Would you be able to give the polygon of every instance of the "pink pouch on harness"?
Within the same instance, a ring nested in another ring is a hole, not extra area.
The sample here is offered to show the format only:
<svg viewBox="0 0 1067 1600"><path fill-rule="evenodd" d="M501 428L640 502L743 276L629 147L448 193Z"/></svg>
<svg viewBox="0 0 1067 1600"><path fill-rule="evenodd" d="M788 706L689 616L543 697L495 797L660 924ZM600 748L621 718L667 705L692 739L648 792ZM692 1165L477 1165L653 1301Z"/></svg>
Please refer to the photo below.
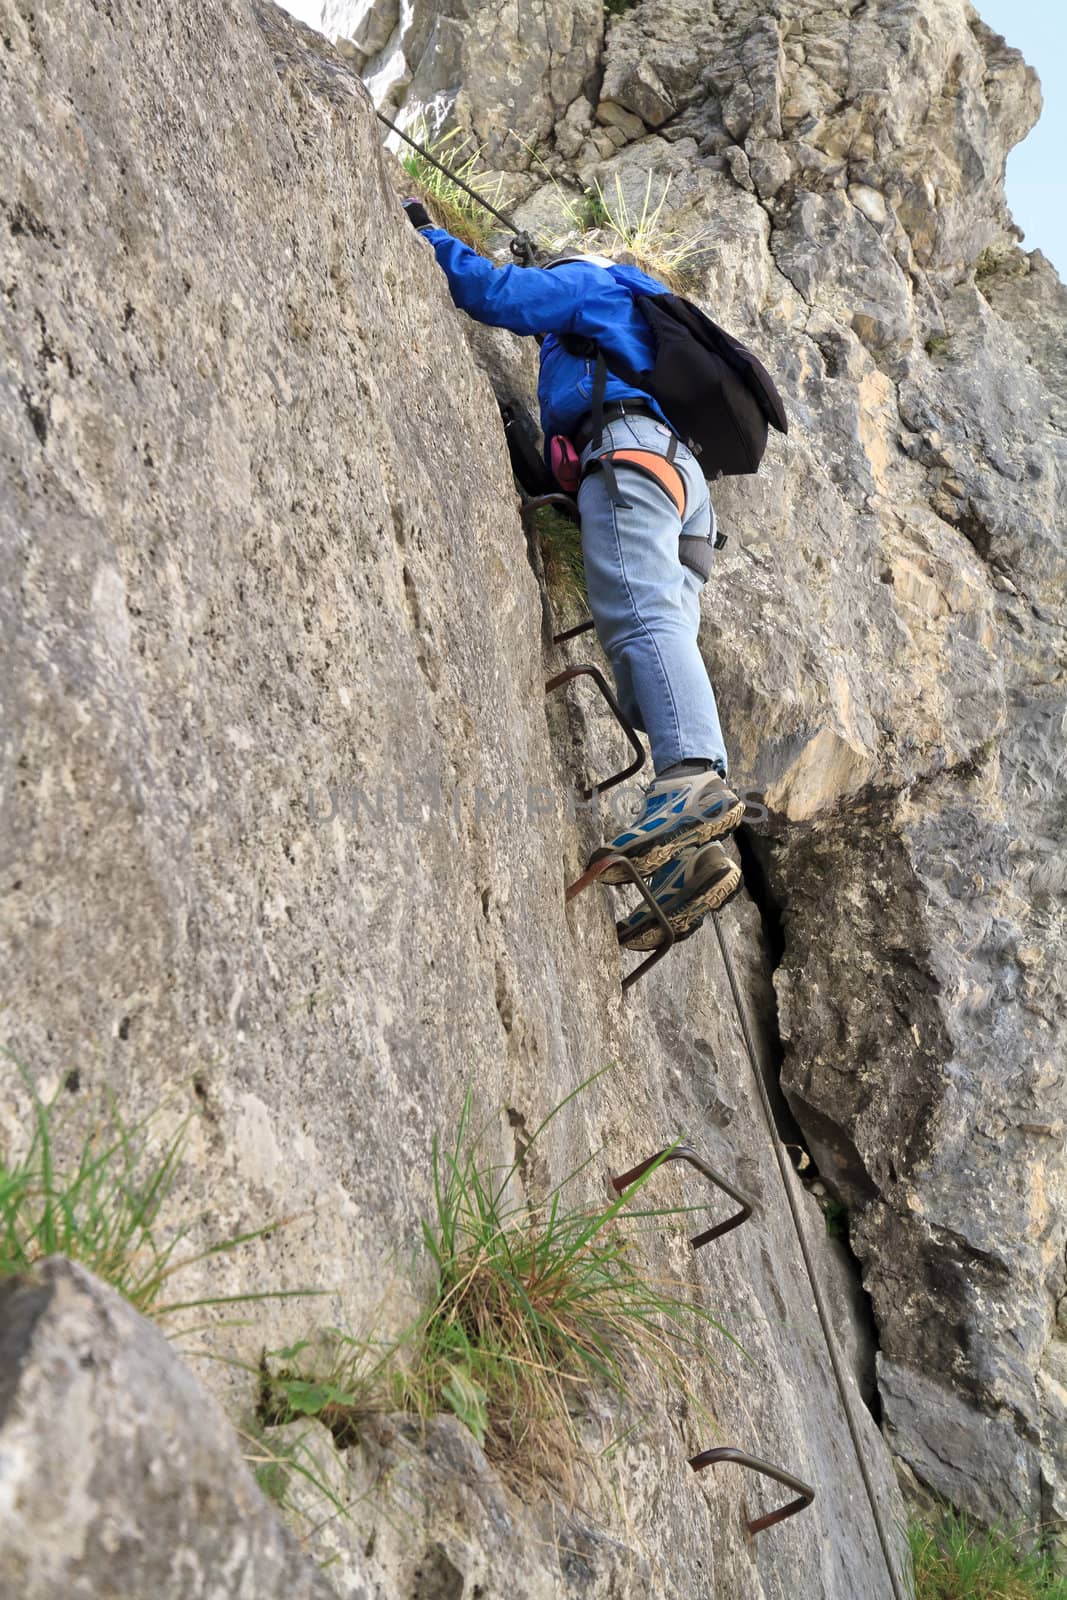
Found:
<svg viewBox="0 0 1067 1600"><path fill-rule="evenodd" d="M551 437L549 445L549 463L554 477L563 491L570 495L576 495L580 484L581 475L579 454L571 440L562 434Z"/></svg>

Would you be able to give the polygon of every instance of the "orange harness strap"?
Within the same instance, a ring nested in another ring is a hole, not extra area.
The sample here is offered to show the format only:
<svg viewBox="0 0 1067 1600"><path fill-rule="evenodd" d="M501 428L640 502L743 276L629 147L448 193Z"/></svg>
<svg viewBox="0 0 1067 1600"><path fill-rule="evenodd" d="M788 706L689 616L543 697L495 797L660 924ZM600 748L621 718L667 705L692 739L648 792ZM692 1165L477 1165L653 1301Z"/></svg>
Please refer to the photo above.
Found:
<svg viewBox="0 0 1067 1600"><path fill-rule="evenodd" d="M675 505L681 520L685 521L686 494L684 481L678 469L664 457L654 452L625 448L609 452L612 462L622 462L631 465L655 479Z"/></svg>

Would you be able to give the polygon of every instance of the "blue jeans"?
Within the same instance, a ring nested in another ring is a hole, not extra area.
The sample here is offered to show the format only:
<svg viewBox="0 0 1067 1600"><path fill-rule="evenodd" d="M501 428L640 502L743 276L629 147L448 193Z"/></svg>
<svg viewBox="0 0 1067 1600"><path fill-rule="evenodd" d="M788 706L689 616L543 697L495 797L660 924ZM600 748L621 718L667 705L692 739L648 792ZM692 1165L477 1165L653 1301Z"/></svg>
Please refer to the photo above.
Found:
<svg viewBox="0 0 1067 1600"><path fill-rule="evenodd" d="M578 495L587 591L598 636L611 664L620 705L635 727L647 733L656 772L685 759L706 758L726 772L727 757L714 694L697 642L703 579L679 561L679 535L710 539L714 521L706 482L692 454L680 443L673 461L685 481L687 499L684 526L670 497L653 479L621 462L615 469L620 495L631 509L612 504L602 471L585 476ZM622 417L607 424L598 452L591 443L581 454L582 465L609 448L638 448L665 456L672 435L652 417Z"/></svg>

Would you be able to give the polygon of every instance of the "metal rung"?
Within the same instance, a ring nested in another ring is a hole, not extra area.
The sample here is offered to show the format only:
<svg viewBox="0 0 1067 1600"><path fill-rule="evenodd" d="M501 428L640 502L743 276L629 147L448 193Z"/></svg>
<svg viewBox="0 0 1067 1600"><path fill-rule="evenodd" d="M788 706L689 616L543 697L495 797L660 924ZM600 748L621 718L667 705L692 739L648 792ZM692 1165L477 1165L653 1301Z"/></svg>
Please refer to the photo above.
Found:
<svg viewBox="0 0 1067 1600"><path fill-rule="evenodd" d="M731 1184L707 1164L695 1149L687 1144L681 1144L671 1149L661 1150L619 1177L610 1179L613 1187L619 1195L641 1177L657 1162L681 1160L692 1166L713 1184L724 1192L740 1206L741 1210L720 1224L691 1237L690 1242L694 1251L744 1223L753 1214L755 1202Z"/></svg>
<svg viewBox="0 0 1067 1600"><path fill-rule="evenodd" d="M520 507L520 517L524 526L531 522L536 512L545 506L555 506L560 508L577 523L581 522L577 502L571 497L559 492L554 492L524 500Z"/></svg>
<svg viewBox="0 0 1067 1600"><path fill-rule="evenodd" d="M630 765L606 779L583 791L582 798L587 801L595 794L602 793L633 776L645 763L646 753L635 731L622 711L603 673L595 665L585 664L567 669L548 680L545 685L546 694L579 677L590 677L596 685L620 726L635 753Z"/></svg>
<svg viewBox="0 0 1067 1600"><path fill-rule="evenodd" d="M770 1513L746 1523L746 1531L752 1536L798 1513L811 1504L815 1496L815 1489L778 1467L731 1447L722 1447L705 1451L689 1459L689 1464L695 1472L721 1462L732 1462L776 1481L797 1493L798 1498Z"/></svg>
<svg viewBox="0 0 1067 1600"><path fill-rule="evenodd" d="M667 954L675 942L675 936L662 909L658 906L647 883L641 878L632 861L617 852L608 852L591 866L565 890L565 900L570 901L599 879L608 867L621 865L632 883L636 886L663 932L663 942L621 981L624 993Z"/></svg>
<svg viewBox="0 0 1067 1600"><path fill-rule="evenodd" d="M552 640L553 644L558 645L593 629L595 625L593 618L589 618L587 621L553 635Z"/></svg>

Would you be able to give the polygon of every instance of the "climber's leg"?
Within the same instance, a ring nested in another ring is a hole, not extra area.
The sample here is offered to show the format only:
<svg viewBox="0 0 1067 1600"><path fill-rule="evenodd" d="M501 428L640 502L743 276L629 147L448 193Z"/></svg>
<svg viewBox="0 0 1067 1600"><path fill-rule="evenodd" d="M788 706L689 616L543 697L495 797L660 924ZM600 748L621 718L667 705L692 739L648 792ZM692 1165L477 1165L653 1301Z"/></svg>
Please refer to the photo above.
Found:
<svg viewBox="0 0 1067 1600"><path fill-rule="evenodd" d="M628 698L649 738L656 772L687 759L708 759L725 773L727 758L714 695L697 643L701 579L679 561L678 542L684 526L673 502L656 481L621 463L615 471L625 506L613 504L604 475L594 470L584 478L579 495L587 589L598 635L614 669L624 702ZM695 538L708 538L712 527L708 488L690 452L679 444L674 462L688 489L684 533ZM652 419L638 416L614 420L605 427L604 447L649 450L664 456L672 435ZM583 455L583 465L599 453L590 447Z"/></svg>
<svg viewBox="0 0 1067 1600"><path fill-rule="evenodd" d="M645 810L612 844L651 871L669 859L680 842L700 843L728 831L740 821L744 807L724 782L727 758L713 690L697 643L702 579L679 561L679 536L709 539L713 526L707 486L691 453L679 445L674 461L687 487L685 526L672 500L657 482L625 463L614 464L621 505L613 501L605 475L594 470L584 478L579 495L587 589L599 638L613 667L622 708L649 737L657 779L648 792ZM601 448L653 450L664 456L672 435L652 418L626 417L608 423ZM693 763L691 770L672 776L667 773L679 763ZM589 448L582 461L594 460L598 452Z"/></svg>

